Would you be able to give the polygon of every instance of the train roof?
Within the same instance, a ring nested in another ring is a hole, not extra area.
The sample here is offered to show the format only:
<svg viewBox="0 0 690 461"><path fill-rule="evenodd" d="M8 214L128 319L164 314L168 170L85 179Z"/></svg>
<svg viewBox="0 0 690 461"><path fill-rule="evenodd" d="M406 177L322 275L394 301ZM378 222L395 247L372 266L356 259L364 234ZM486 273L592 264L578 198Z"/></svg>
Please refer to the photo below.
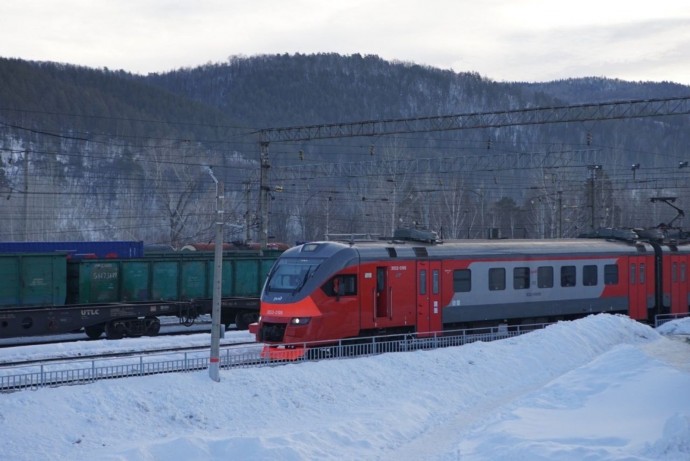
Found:
<svg viewBox="0 0 690 461"><path fill-rule="evenodd" d="M390 241L380 240L353 242L322 241L309 243L292 248L283 254L287 257L304 257L309 256L327 258L342 252L358 253L362 259L387 259L398 258L403 259L473 257L485 258L514 255L525 256L547 255L554 256L590 255L603 254L654 254L654 247L648 242L630 242L615 240L585 239L495 240L452 240L441 243L434 243L410 241ZM685 251L690 252L690 247L686 247Z"/></svg>
<svg viewBox="0 0 690 461"><path fill-rule="evenodd" d="M653 248L650 244L643 242L626 242L611 240L581 239L566 239L512 240L456 240L446 241L441 244L434 244L415 242L363 242L352 245L359 250L360 254L373 254L378 253L390 255L392 249L398 257L444 257L456 255L478 256L489 257L493 255L529 255L578 254L589 255L595 253L608 253L625 254L653 252Z"/></svg>

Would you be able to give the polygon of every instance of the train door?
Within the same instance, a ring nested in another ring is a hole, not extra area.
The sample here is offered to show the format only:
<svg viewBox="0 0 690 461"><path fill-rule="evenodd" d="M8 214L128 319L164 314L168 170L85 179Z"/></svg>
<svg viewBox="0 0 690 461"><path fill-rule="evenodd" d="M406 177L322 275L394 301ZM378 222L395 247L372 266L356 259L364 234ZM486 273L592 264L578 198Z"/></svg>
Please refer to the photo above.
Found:
<svg viewBox="0 0 690 461"><path fill-rule="evenodd" d="M629 295L629 316L634 319L640 320L647 319L647 313L646 290L648 274L648 268L646 263L647 259L643 256L637 256L628 258L628 273Z"/></svg>
<svg viewBox="0 0 690 461"><path fill-rule="evenodd" d="M414 267L407 264L396 264L375 266L366 268L363 274L362 283L362 307L361 326L363 330L410 326L414 324Z"/></svg>
<svg viewBox="0 0 690 461"><path fill-rule="evenodd" d="M439 261L417 261L417 332L420 333L440 331L442 327L441 300L441 265Z"/></svg>
<svg viewBox="0 0 690 461"><path fill-rule="evenodd" d="M375 309L375 319L384 319L389 316L391 306L390 301L392 294L389 289L387 267L380 267L376 267L375 301L376 304Z"/></svg>
<svg viewBox="0 0 690 461"><path fill-rule="evenodd" d="M685 255L671 254L670 257L670 313L680 313L687 312L688 296L687 259Z"/></svg>

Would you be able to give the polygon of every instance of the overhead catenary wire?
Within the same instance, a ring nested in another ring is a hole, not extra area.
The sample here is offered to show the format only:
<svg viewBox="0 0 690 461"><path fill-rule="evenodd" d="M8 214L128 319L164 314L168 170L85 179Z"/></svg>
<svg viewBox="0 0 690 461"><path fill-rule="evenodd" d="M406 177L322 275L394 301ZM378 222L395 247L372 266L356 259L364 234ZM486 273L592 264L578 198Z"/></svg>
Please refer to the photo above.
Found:
<svg viewBox="0 0 690 461"><path fill-rule="evenodd" d="M341 146L337 144L319 144L318 148L323 149L322 156L327 160L330 155L341 155L350 149L350 154L345 154L353 156L358 155L371 157L373 153L380 156L385 149L381 147L381 143L377 141L379 148L372 150L371 146L374 145L370 142L363 142L359 145L351 146ZM481 147L486 148L486 140L481 142L470 140L463 141L455 139L449 141L445 149L452 149L451 145L455 143L456 147L455 149L461 151L468 149L476 149L480 148L480 144L483 143ZM507 168L496 168L486 169L475 169L476 181L492 181L491 175L510 170ZM122 178L116 175L111 175L108 173L100 177L104 180L114 180L129 181L134 184L138 183L143 184L147 181L146 177L135 178L131 176L126 178ZM158 159L159 163L193 168L202 166L206 162L183 161L183 162L172 160L169 161ZM511 184L513 180L500 178L502 189L506 191L524 189L526 184L518 182ZM173 144L163 145L150 146L144 149L158 149L162 150L169 149L175 149L179 147L174 144L178 142L185 144L190 140L174 139ZM25 193L38 195L43 194L58 197L67 197L70 192L57 192L33 190ZM280 149L272 150L272 154L277 152L281 155L287 155L288 152L296 156L299 150L296 151L290 148L287 142L282 144L286 149ZM424 180L421 174L415 178L419 183L419 189L427 189L427 194L434 190L432 185L424 185ZM77 151L64 153L57 150L55 153L45 153L48 155L64 155L84 158L83 154ZM502 143L496 139L491 145L492 153L497 152L501 152ZM609 179L611 183L627 184L623 178L617 180L616 176L620 173L612 173ZM401 152L412 152L413 146L403 146L399 145L394 147ZM317 179L323 179L319 176L309 174L300 179L308 181L313 181ZM68 141L91 142L93 140L85 140L76 136L72 139L68 137L63 139ZM645 178L646 183L638 183L640 190L642 184L646 184L651 187L656 180L655 179ZM253 166L260 164L256 162L245 167L239 167L240 170L244 168L248 171L252 171ZM34 177L36 189L42 187L41 179ZM457 170L448 170L443 173L450 175L460 172ZM509 145L507 144L503 147L508 154L517 154L514 152L510 152ZM244 187L236 187L232 188L238 193L244 192ZM531 171L538 172L540 167L525 168L526 171ZM125 144L110 143L111 147L120 147ZM441 189L439 188L435 190L440 193L448 192L448 189ZM174 187L170 189L171 193L179 193L182 189L175 190ZM369 189L376 191L378 186L374 183ZM143 162L155 163L155 161L143 158ZM244 146L252 146L251 141L245 141ZM50 178L43 185L50 188ZM374 178L378 175L374 172L367 176ZM103 158L101 156L95 156L91 157L95 160ZM375 136L380 139L382 135L380 133ZM385 189L381 189L379 193L385 193ZM145 150L142 150L139 155L145 154ZM277 171L280 167L276 166L273 171ZM403 136L403 133L399 133L395 136ZM17 153L17 150L12 150L11 153ZM199 143L199 141L190 141L193 143ZM409 177L415 177L412 172ZM88 159L91 154L87 154L86 157ZM84 193L85 197L91 194ZM594 144L590 140L590 146ZM105 140L106 146L109 141ZM310 144L315 141L309 140ZM288 198L287 194L282 197ZM166 140L161 138L158 141ZM18 190L14 193L20 193ZM444 138L436 138L445 140ZM65 179L69 179L68 175ZM142 146L137 147L142 149ZM566 182L566 179L561 180ZM565 189L566 193L569 190ZM332 176L336 178L339 176ZM259 182L255 179L256 183Z"/></svg>

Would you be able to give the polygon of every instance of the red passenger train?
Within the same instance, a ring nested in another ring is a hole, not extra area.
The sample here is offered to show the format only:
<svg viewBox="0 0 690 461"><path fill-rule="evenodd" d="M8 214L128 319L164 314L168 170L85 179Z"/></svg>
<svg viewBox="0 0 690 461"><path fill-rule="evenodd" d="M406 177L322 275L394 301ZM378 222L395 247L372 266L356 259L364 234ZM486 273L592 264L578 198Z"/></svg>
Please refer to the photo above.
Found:
<svg viewBox="0 0 690 461"><path fill-rule="evenodd" d="M312 242L297 246L283 253L270 272L261 294L261 318L249 328L267 346L266 355L277 358L300 358L305 352L304 343L371 336L381 334L413 333L422 334L452 329L504 324L511 325L572 319L595 313L621 313L641 321L651 320L657 313L688 313L689 296L688 267L690 263L690 246L659 239L642 239L630 231L631 239L489 240L429 241L397 240L343 243L332 241Z"/></svg>

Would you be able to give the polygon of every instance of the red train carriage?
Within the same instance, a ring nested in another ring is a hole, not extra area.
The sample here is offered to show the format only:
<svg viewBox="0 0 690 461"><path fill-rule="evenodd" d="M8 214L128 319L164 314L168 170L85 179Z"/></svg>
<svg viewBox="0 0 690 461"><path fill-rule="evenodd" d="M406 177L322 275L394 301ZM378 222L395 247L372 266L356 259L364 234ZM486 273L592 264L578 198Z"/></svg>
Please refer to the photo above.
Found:
<svg viewBox="0 0 690 461"><path fill-rule="evenodd" d="M661 297L656 303L664 307L663 313L679 314L688 312L690 287L688 279L688 264L690 260L690 248L686 245L681 246L670 244L660 245L658 251L661 255L661 264L660 273L658 278L659 290Z"/></svg>
<svg viewBox="0 0 690 461"><path fill-rule="evenodd" d="M287 346L293 359L305 353L300 344L313 341L328 341L391 333L414 332L424 334L450 328L472 327L504 323L515 324L570 319L601 312L622 313L643 321L660 312L688 312L687 249L647 242L588 239L563 240L523 240L457 241L440 244L415 242L361 242L349 244L329 241L308 243L286 251L276 262L262 291L260 322L249 327L259 340L271 346ZM267 352L283 358L286 350L273 347Z"/></svg>

